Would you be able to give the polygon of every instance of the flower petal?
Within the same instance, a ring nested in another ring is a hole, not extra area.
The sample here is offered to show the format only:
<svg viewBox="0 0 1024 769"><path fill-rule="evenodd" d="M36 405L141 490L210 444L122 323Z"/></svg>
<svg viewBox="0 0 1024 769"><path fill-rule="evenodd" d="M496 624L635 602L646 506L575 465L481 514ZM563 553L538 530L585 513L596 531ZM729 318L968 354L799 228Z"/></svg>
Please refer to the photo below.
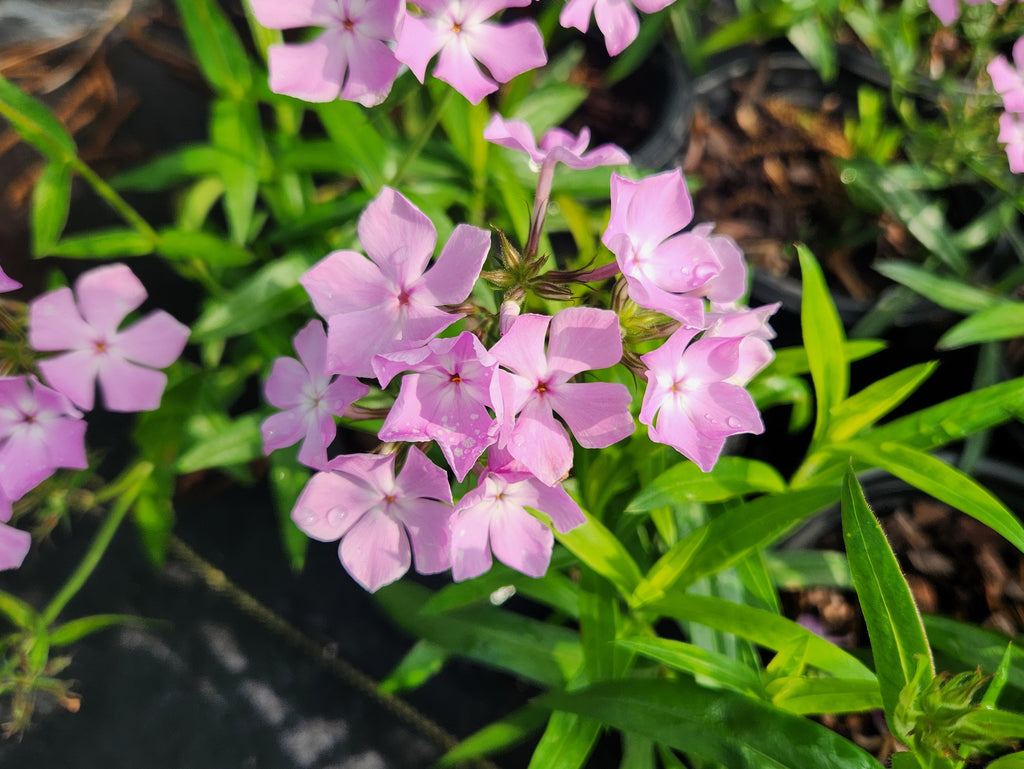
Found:
<svg viewBox="0 0 1024 769"><path fill-rule="evenodd" d="M110 411L123 412L150 411L159 407L168 378L163 372L141 367L114 356L109 356L100 362L98 370L98 378L102 393L105 408Z"/></svg>
<svg viewBox="0 0 1024 769"><path fill-rule="evenodd" d="M585 370L606 368L619 362L622 356L622 345L618 317L614 311L588 307L569 307L558 312L552 319L548 349L548 372L552 379L563 381Z"/></svg>
<svg viewBox="0 0 1024 769"><path fill-rule="evenodd" d="M397 290L408 289L421 277L435 249L437 237L436 230L428 217L400 193L386 185L378 195L361 213L357 226L359 239L368 256L379 266L383 274L393 282Z"/></svg>
<svg viewBox="0 0 1024 769"><path fill-rule="evenodd" d="M171 365L181 354L190 335L190 329L162 310L157 310L115 335L110 345L111 352L120 355L129 361L153 368L164 368Z"/></svg>
<svg viewBox="0 0 1024 769"><path fill-rule="evenodd" d="M262 422L260 427L264 454L268 455L274 450L293 445L304 437L306 430L306 423L297 409L290 409L270 415Z"/></svg>
<svg viewBox="0 0 1024 769"><path fill-rule="evenodd" d="M333 101L339 97L348 63L343 53L344 48L340 44L340 33L329 29L310 41L297 43L275 44L268 47L269 84L271 92L290 96L310 102L321 103Z"/></svg>
<svg viewBox="0 0 1024 769"><path fill-rule="evenodd" d="M476 60L470 52L462 35L456 35L441 50L433 72L434 76L449 84L474 105L479 104L484 97L498 89L497 83L482 72Z"/></svg>
<svg viewBox="0 0 1024 769"><path fill-rule="evenodd" d="M75 295L83 318L88 324L108 338L112 337L117 328L129 312L138 308L147 297L146 291L141 282L128 267L122 264L113 264L92 269L82 274L75 282Z"/></svg>
<svg viewBox="0 0 1024 769"><path fill-rule="evenodd" d="M503 337L490 349L490 353L498 360L501 365L535 383L545 378L548 372L548 366L544 346L544 342L551 320L550 316L528 313L518 317Z"/></svg>
<svg viewBox="0 0 1024 769"><path fill-rule="evenodd" d="M93 410L94 404L96 380L101 363L99 355L89 350L77 350L45 360L40 361L38 365L41 372L48 385L67 396L75 405L87 411Z"/></svg>
<svg viewBox="0 0 1024 769"><path fill-rule="evenodd" d="M407 572L411 563L411 550L406 532L400 524L378 509L373 509L361 518L342 539L339 549L339 557L346 570L363 588L373 593L381 587L397 580Z"/></svg>
<svg viewBox="0 0 1024 769"><path fill-rule="evenodd" d="M539 479L547 485L553 485L567 476L572 465L573 455L572 446L564 427L554 418L550 405L539 397L528 402L519 416L511 433L506 447L511 454L528 468Z"/></svg>
<svg viewBox="0 0 1024 769"><path fill-rule="evenodd" d="M456 227L437 260L423 275L418 284L427 293L417 296L417 300L434 305L456 304L465 300L470 294L490 249L491 241L490 233L480 228L465 224L461 224Z"/></svg>
<svg viewBox="0 0 1024 769"><path fill-rule="evenodd" d="M599 382L563 383L549 397L552 409L564 419L576 440L585 448L603 448L624 439L634 432L635 424L629 410L631 395L623 384Z"/></svg>
<svg viewBox="0 0 1024 769"><path fill-rule="evenodd" d="M97 339L98 333L82 319L70 288L62 287L36 298L29 303L28 312L28 340L31 347L39 351L54 351L85 348L91 346Z"/></svg>
<svg viewBox="0 0 1024 769"><path fill-rule="evenodd" d="M418 498L400 506L400 517L407 529L412 547L416 571L422 574L434 574L447 570L451 565L451 546L449 521L452 511L451 507L442 503Z"/></svg>
<svg viewBox="0 0 1024 769"><path fill-rule="evenodd" d="M489 539L492 500L484 499L483 490L482 486L464 496L451 520L452 579L457 582L478 576L491 569L492 561Z"/></svg>
<svg viewBox="0 0 1024 769"><path fill-rule="evenodd" d="M250 0L253 13L261 25L268 28L281 30L311 26L325 26L336 22L336 4L330 0L273 0Z"/></svg>
<svg viewBox="0 0 1024 769"><path fill-rule="evenodd" d="M0 523L0 570L18 569L22 564L31 546L31 536L28 532Z"/></svg>
<svg viewBox="0 0 1024 769"><path fill-rule="evenodd" d="M547 62L542 35L535 21L524 19L507 24L500 24L485 22L476 26L468 33L467 48L470 54L486 66L492 77L500 83L504 83L525 72L544 66Z"/></svg>
<svg viewBox="0 0 1024 769"><path fill-rule="evenodd" d="M493 517L491 524L491 547L496 557L508 566L528 576L538 578L544 576L550 563L554 539L552 532L545 525L521 508L506 507L500 514Z"/></svg>
<svg viewBox="0 0 1024 769"><path fill-rule="evenodd" d="M341 313L350 312L376 306L394 297L395 293L378 266L358 252L344 250L330 253L306 272L299 281L307 291L318 314L324 318Z"/></svg>
<svg viewBox="0 0 1024 769"><path fill-rule="evenodd" d="M404 496L422 498L430 498L452 504L452 494L446 472L434 464L418 448L410 447L404 465L397 475L397 482L401 489Z"/></svg>
<svg viewBox="0 0 1024 769"><path fill-rule="evenodd" d="M298 528L312 538L321 541L334 541L344 536L361 516L379 500L379 495L367 484L346 474L334 472L317 472L307 482L294 507L291 516Z"/></svg>

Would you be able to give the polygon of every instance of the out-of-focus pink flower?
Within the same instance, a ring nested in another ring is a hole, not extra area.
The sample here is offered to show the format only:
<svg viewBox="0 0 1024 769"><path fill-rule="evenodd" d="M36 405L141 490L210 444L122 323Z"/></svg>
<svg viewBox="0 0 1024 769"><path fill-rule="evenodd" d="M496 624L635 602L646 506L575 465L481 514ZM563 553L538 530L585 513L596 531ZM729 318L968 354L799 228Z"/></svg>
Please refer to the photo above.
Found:
<svg viewBox="0 0 1024 769"><path fill-rule="evenodd" d="M104 405L108 410L126 412L152 410L159 406L167 378L163 372L155 370L169 366L182 352L189 336L189 329L162 310L154 311L127 329L117 330L128 313L138 308L147 296L146 289L126 265L114 264L93 269L81 275L75 283L75 292L65 286L30 302L28 341L38 351L68 351L63 354L40 362L39 367L47 382L81 408L92 410L97 378L103 393Z"/></svg>
<svg viewBox="0 0 1024 769"><path fill-rule="evenodd" d="M423 574L439 573L450 567L450 539L448 522L451 511L452 496L445 471L434 465L413 446L396 478L394 470L395 455L380 456L367 454L344 455L332 460L328 471L315 474L306 485L292 513L293 522L309 536L320 541L340 540L339 557L344 567L359 584L371 592L398 579L407 571L414 555L416 571Z"/></svg>
<svg viewBox="0 0 1024 769"><path fill-rule="evenodd" d="M566 476L572 464L572 445L566 429L553 417L556 412L563 418L582 447L603 448L629 436L636 427L628 409L630 395L626 387L616 383L594 382L570 383L570 378L588 369L602 369L613 365L621 359L622 349L618 318L612 311L581 307L571 307L562 310L553 317L531 314L521 315L490 351L501 364L515 373L500 371L498 375L500 397L495 405L501 430L499 444L547 485L553 485ZM544 341L550 324L550 337L546 354Z"/></svg>
<svg viewBox="0 0 1024 769"><path fill-rule="evenodd" d="M960 15L960 5L959 0L928 0L929 7L944 25L948 26L957 20ZM964 0L967 4L976 6L985 2L987 0ZM994 4L1000 4L1004 0L989 0Z"/></svg>
<svg viewBox="0 0 1024 769"><path fill-rule="evenodd" d="M537 166L560 162L576 170L588 169L608 165L621 165L629 163L629 155L621 148L609 142L589 150L590 132L585 126L577 136L561 128L552 128L545 133L538 148L532 129L526 122L518 120L506 120L496 112L484 132L484 138L493 143L526 153Z"/></svg>
<svg viewBox="0 0 1024 769"><path fill-rule="evenodd" d="M419 80L423 82L429 61L439 52L438 60L433 72L434 76L448 83L475 105L488 94L497 90L498 86L527 71L543 66L547 60L541 33L535 22L525 19L506 24L498 24L487 20L506 8L528 6L532 0L418 0L417 5L424 11L422 16L407 15L402 24L395 53L397 59L408 65ZM481 63L489 70L490 78L482 72L477 62Z"/></svg>
<svg viewBox="0 0 1024 769"><path fill-rule="evenodd" d="M312 320L294 338L294 347L300 359L281 357L275 360L264 390L268 402L282 411L267 418L261 425L261 430L265 453L303 441L298 454L299 461L316 469L325 469L327 465L326 449L337 434L333 417L342 415L346 407L368 393L370 388L354 377L342 376L334 380L325 371L327 337L319 320Z"/></svg>
<svg viewBox="0 0 1024 769"><path fill-rule="evenodd" d="M491 245L489 232L463 223L457 226L435 263L427 269L436 244L436 230L428 218L400 193L386 186L361 214L358 225L358 237L369 258L353 251L335 251L316 264L300 279L319 314L328 320L327 372L364 377L373 377L372 356L420 346L461 317L439 309L439 305L456 304L468 298Z"/></svg>
<svg viewBox="0 0 1024 769"><path fill-rule="evenodd" d="M0 570L16 569L20 567L31 546L31 537L29 533L6 524L12 516L12 508L11 501L7 497L2 486L0 486Z"/></svg>
<svg viewBox="0 0 1024 769"><path fill-rule="evenodd" d="M1015 42L1012 51L1013 65L1002 55L996 56L987 66L987 70L992 80L994 88L1002 98L1005 110L1009 112L1024 112L1024 35Z"/></svg>
<svg viewBox="0 0 1024 769"><path fill-rule="evenodd" d="M6 497L4 510L9 519L9 505L48 477L59 468L84 469L88 466L84 443L86 425L79 412L64 395L39 383L35 377L0 377L0 497Z"/></svg>
<svg viewBox="0 0 1024 769"><path fill-rule="evenodd" d="M0 266L0 293L8 292L20 288L22 284L6 275Z"/></svg>
<svg viewBox="0 0 1024 769"><path fill-rule="evenodd" d="M1010 170L1014 173L1024 173L1024 114L1018 113L1005 112L999 117L1000 132L998 136L998 141L1006 144L1006 150Z"/></svg>
<svg viewBox="0 0 1024 769"><path fill-rule="evenodd" d="M492 447L488 470L482 473L478 486L464 496L456 506L451 522L451 554L453 579L459 581L476 577L490 569L492 562L491 552L508 566L532 577L543 577L549 565L553 546L553 535L549 528L525 509L531 508L546 514L558 530L564 533L584 523L586 519L577 505L560 485L547 486L527 473L507 470L503 467L510 457L504 452Z"/></svg>
<svg viewBox="0 0 1024 769"><path fill-rule="evenodd" d="M708 225L696 228L693 232L679 233L693 218L693 206L684 177L678 168L634 181L613 173L611 179L611 218L601 241L613 252L628 285L630 297L640 306L661 312L689 326L699 328L704 325L704 296L714 295L717 301L733 301L741 296L746 274L740 252L731 240L722 236L711 236Z"/></svg>
<svg viewBox="0 0 1024 769"><path fill-rule="evenodd" d="M639 31L639 18L634 7L646 13L653 13L661 10L672 4L676 0L568 0L560 14L559 21L562 27L573 27L583 32L588 31L591 14L595 16L598 27L604 36L608 53L612 56L619 54L635 40Z"/></svg>
<svg viewBox="0 0 1024 769"><path fill-rule="evenodd" d="M690 344L700 330L682 326L659 348L640 357L647 367L647 385L639 418L641 422L648 425L651 440L671 446L690 459L706 472L713 468L729 436L740 433L760 434L765 429L751 395L742 387L744 375L761 361L744 361L743 338L702 338Z"/></svg>
<svg viewBox="0 0 1024 769"><path fill-rule="evenodd" d="M402 379L400 393L378 434L380 440L418 442L436 440L459 482L463 479L484 450L497 439L497 426L487 409L491 406L491 385L498 363L472 333L463 331L458 337L430 340L425 347L374 357L373 364L381 385L385 386L398 372L410 370Z"/></svg>
<svg viewBox="0 0 1024 769"><path fill-rule="evenodd" d="M251 0L253 11L260 24L270 29L287 29L301 27L322 27L324 32L308 42L270 45L268 52L271 91L313 102L325 102L340 98L370 107L383 102L390 90L400 65L387 43L393 41L405 4L402 0Z"/></svg>

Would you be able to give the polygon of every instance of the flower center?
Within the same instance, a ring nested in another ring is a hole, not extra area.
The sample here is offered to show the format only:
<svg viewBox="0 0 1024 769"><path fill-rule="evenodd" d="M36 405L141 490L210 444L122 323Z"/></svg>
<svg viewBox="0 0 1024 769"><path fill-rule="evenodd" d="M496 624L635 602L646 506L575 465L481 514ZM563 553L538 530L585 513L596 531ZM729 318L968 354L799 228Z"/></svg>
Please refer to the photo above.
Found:
<svg viewBox="0 0 1024 769"><path fill-rule="evenodd" d="M548 391L548 387L546 382L539 382L535 389L538 394L543 394Z"/></svg>
<svg viewBox="0 0 1024 769"><path fill-rule="evenodd" d="M355 22L349 18L345 18L343 22L343 26L346 30L350 32L354 30Z"/></svg>
<svg viewBox="0 0 1024 769"><path fill-rule="evenodd" d="M410 299L409 295L406 290L402 289L399 294L397 298L400 306L408 306L410 303Z"/></svg>
<svg viewBox="0 0 1024 769"><path fill-rule="evenodd" d="M461 376L457 373L451 375L450 382L457 384L463 382Z"/></svg>

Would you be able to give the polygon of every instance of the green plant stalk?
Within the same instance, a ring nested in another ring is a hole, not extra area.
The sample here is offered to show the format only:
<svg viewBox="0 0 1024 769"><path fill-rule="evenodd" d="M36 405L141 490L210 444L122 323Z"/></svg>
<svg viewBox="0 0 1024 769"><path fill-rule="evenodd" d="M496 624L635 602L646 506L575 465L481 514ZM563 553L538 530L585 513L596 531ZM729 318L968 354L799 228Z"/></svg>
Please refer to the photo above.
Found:
<svg viewBox="0 0 1024 769"><path fill-rule="evenodd" d="M455 91L450 86L436 102L424 122L419 132L415 137L400 161L395 171L385 184L396 188L410 166L420 154L436 127L453 96Z"/></svg>
<svg viewBox="0 0 1024 769"><path fill-rule="evenodd" d="M155 468L152 463L141 461L123 475L123 492L111 508L84 557L55 596L51 600L41 615L42 625L47 626L53 623L67 604L81 588L95 569L105 552L124 517L131 508L145 481Z"/></svg>
<svg viewBox="0 0 1024 769"><path fill-rule="evenodd" d="M103 200L131 226L155 245L159 239L158 234L140 214L129 204L104 180L77 156L72 156L68 161L72 167L93 189Z"/></svg>

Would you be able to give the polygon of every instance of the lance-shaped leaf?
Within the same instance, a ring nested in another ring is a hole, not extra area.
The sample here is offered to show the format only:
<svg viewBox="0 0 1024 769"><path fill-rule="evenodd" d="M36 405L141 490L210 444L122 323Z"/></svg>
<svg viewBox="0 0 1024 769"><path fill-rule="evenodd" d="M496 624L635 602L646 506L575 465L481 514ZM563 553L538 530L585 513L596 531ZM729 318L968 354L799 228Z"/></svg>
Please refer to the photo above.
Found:
<svg viewBox="0 0 1024 769"><path fill-rule="evenodd" d="M836 441L853 437L862 430L870 426L901 403L919 387L934 372L938 362L926 362L902 370L873 383L835 407L832 413L829 434L830 439Z"/></svg>
<svg viewBox="0 0 1024 769"><path fill-rule="evenodd" d="M780 492L786 489L786 482L775 469L765 463L739 457L721 457L712 471L705 473L693 462L680 462L659 475L653 482L645 487L627 506L626 512L642 512L668 505L689 502L708 502L719 501L755 492Z"/></svg>
<svg viewBox="0 0 1024 769"><path fill-rule="evenodd" d="M1012 302L998 305L970 316L956 325L942 336L936 346L941 349L953 349L983 342L1008 339L1024 335L1024 302Z"/></svg>

